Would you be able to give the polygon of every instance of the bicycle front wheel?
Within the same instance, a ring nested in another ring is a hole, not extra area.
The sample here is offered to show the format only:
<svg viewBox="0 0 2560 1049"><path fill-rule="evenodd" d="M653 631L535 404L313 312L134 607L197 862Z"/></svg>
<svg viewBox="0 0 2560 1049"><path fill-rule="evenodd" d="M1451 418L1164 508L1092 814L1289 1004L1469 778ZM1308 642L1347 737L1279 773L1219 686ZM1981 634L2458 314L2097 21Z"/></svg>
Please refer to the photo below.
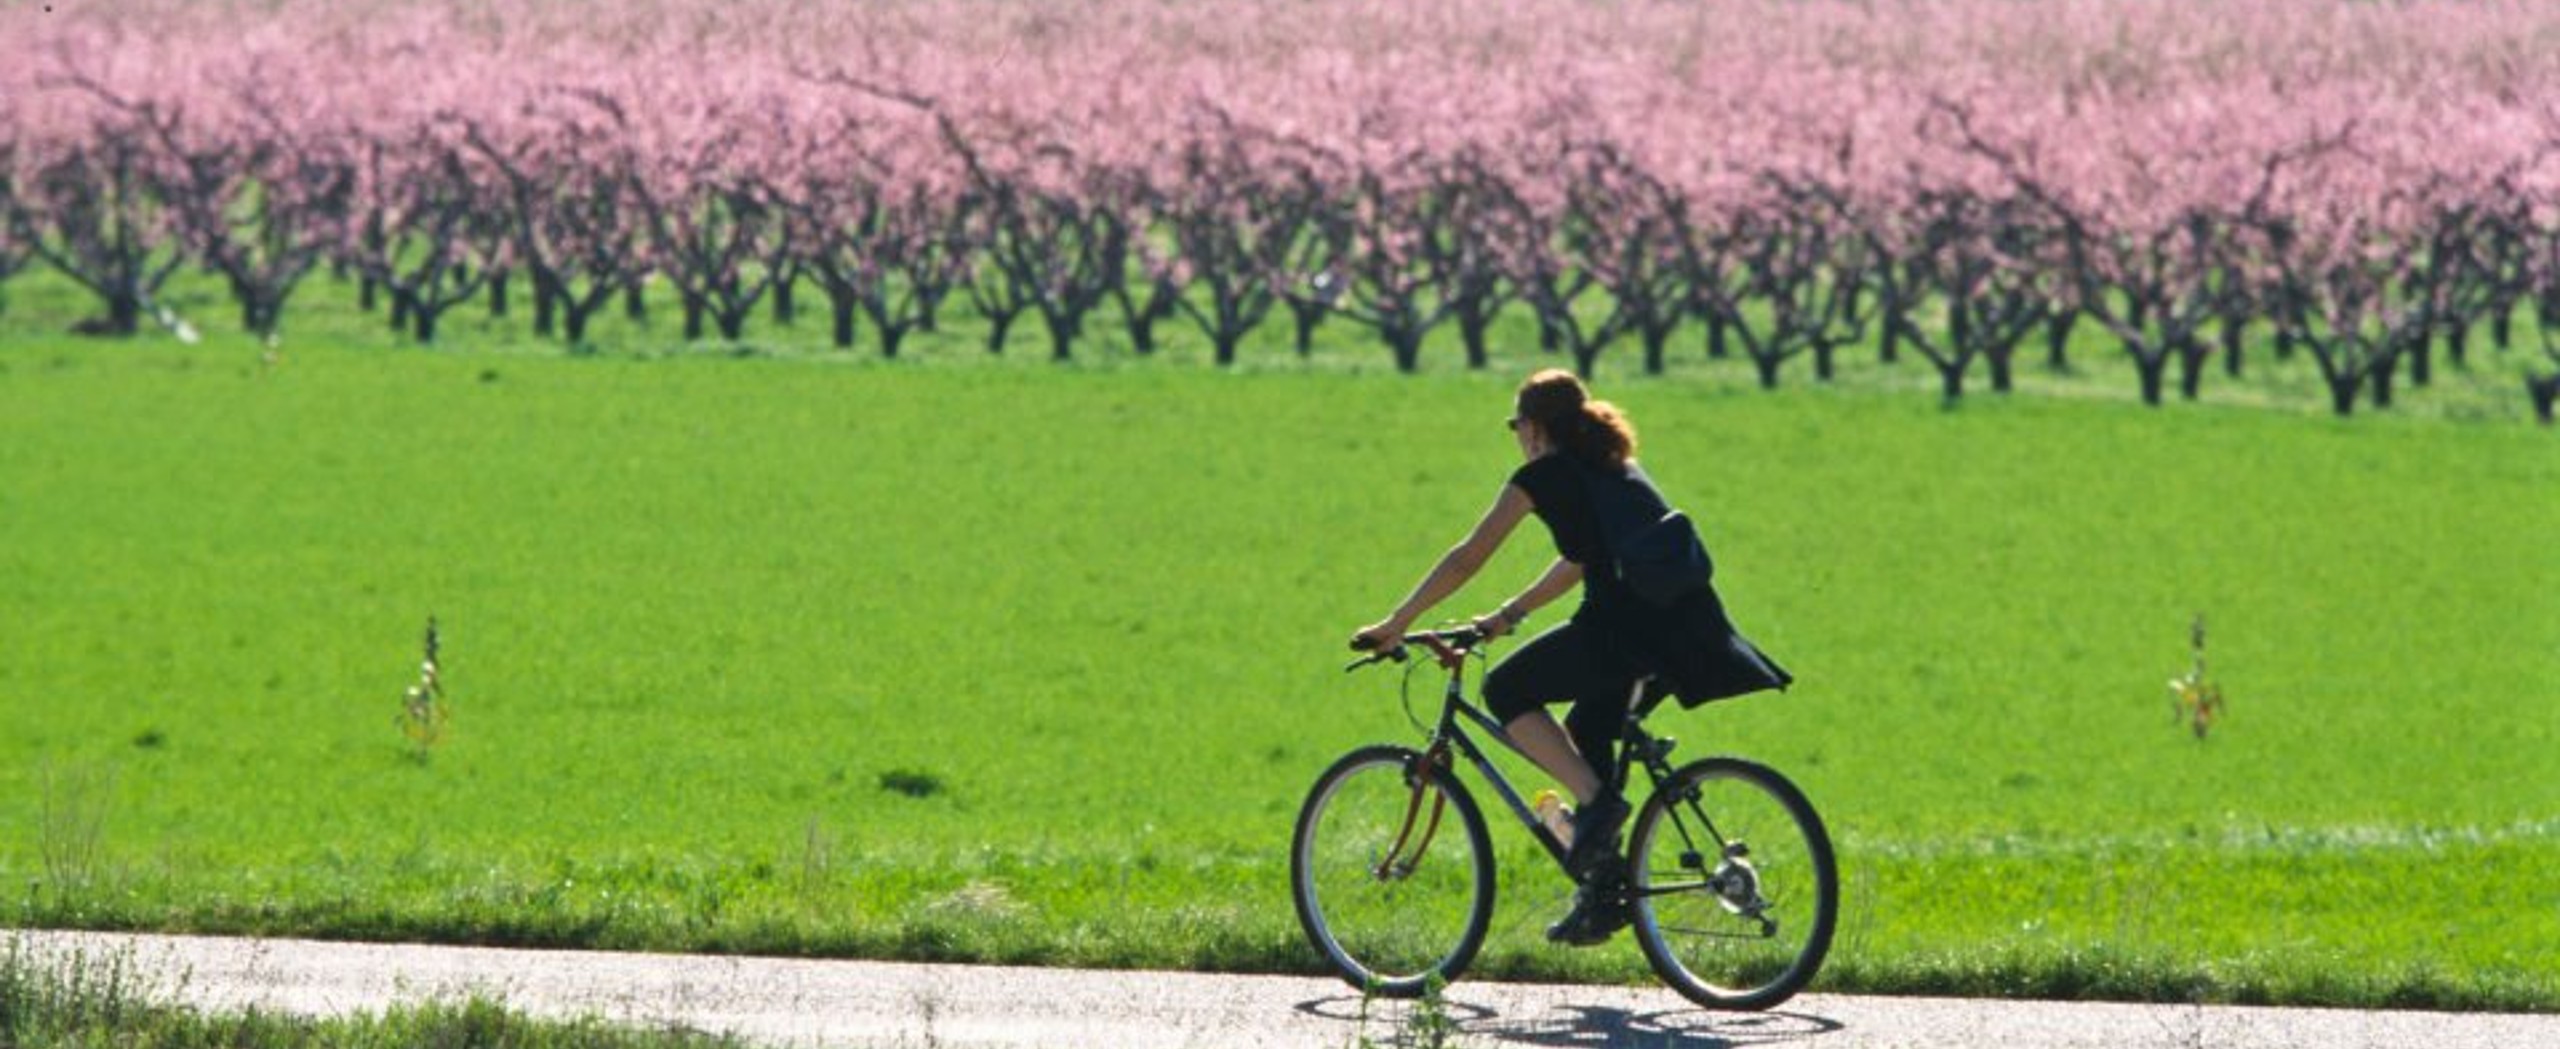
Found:
<svg viewBox="0 0 2560 1049"><path fill-rule="evenodd" d="M1456 980L1479 950L1489 926L1494 895L1494 863L1487 830L1478 807L1447 767L1427 763L1421 753L1400 746L1366 747L1346 755L1319 777L1300 811L1291 852L1291 884L1297 912L1310 941L1351 985L1387 997L1419 997L1435 977L1443 984Z"/></svg>
<svg viewBox="0 0 2560 1049"><path fill-rule="evenodd" d="M1649 962L1665 983L1695 1002L1712 1008L1752 1010L1769 1009L1798 993L1817 973L1831 943L1837 915L1838 885L1835 857L1826 830L1810 803L1792 783L1767 766L1731 758L1710 758L1683 767L1656 790L1634 824L1628 856L1635 910L1634 931Z"/></svg>

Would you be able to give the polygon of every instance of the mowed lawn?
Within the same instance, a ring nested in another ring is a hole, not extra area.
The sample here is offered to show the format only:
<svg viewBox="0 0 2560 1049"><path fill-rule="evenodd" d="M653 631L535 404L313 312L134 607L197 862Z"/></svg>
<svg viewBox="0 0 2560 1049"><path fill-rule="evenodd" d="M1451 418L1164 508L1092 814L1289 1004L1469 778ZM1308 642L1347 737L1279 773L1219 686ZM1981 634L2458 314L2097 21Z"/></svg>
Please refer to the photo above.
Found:
<svg viewBox="0 0 2560 1049"><path fill-rule="evenodd" d="M0 913L13 922L630 947L1314 971L1287 902L1285 842L1302 790L1351 745L1413 738L1391 673L1340 674L1345 635L1386 610L1490 501L1517 456L1501 426L1519 371L1405 377L1322 369L624 357L296 346L270 367L252 349L0 339ZM2560 444L2531 425L1976 395L1952 412L1906 392L1623 379L1600 386L1639 421L1648 468L1703 523L1740 623L1802 679L1793 691L1658 718L1687 754L1740 752L1795 775L1833 824L1849 898L1825 988L2560 1008ZM1500 826L1509 865L1483 974L1645 978L1630 942L1570 953L1537 940L1566 891ZM394 725L430 614L440 623L452 716L446 739L422 754ZM2228 712L2201 741L2173 716L2166 680L2189 669L2188 625L2200 613ZM1448 614L1490 609L1552 555L1533 526Z"/></svg>

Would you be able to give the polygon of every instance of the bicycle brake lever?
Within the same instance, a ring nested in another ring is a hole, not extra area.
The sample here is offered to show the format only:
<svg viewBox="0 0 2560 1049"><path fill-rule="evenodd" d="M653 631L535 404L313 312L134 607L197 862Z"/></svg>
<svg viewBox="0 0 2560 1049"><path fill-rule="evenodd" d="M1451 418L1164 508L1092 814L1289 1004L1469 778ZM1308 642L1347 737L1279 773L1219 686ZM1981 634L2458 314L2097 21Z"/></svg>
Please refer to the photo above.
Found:
<svg viewBox="0 0 2560 1049"><path fill-rule="evenodd" d="M1409 658L1408 650L1402 646L1392 650L1378 652L1347 664L1344 669L1345 674L1377 663L1390 661L1402 663Z"/></svg>

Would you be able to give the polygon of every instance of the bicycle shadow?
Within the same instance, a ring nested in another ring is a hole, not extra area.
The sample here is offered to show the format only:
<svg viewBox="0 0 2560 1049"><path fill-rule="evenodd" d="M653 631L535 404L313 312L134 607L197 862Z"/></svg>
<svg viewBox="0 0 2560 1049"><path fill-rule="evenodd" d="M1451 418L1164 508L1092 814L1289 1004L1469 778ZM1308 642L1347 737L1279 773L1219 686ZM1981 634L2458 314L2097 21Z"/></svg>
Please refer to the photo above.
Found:
<svg viewBox="0 0 2560 1049"><path fill-rule="evenodd" d="M1357 995L1341 995L1297 1003L1297 1012L1354 1025L1345 1044L1542 1046L1557 1049L1747 1049L1754 1046L1807 1041L1845 1029L1840 1021L1804 1012L1731 1013L1692 1009L1637 1011L1617 1007L1562 1005L1533 1016L1506 1017L1490 1006L1445 996L1436 1015L1411 1003L1364 1001Z"/></svg>

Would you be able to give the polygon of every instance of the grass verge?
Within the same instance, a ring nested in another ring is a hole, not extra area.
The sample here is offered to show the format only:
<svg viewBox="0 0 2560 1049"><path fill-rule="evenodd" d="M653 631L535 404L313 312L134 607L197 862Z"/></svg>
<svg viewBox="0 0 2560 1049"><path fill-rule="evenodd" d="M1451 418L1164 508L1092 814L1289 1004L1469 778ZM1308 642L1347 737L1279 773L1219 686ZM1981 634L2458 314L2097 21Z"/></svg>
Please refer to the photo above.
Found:
<svg viewBox="0 0 2560 1049"><path fill-rule="evenodd" d="M690 1031L632 1029L590 1019L562 1021L533 1018L486 997L417 1003L379 1012L324 1018L253 1009L230 1013L211 1013L168 1003L124 958L74 958L56 965L30 958L14 943L0 953L0 1044L15 1049L67 1049L106 1046L127 1049L435 1049L746 1049L742 1041Z"/></svg>

